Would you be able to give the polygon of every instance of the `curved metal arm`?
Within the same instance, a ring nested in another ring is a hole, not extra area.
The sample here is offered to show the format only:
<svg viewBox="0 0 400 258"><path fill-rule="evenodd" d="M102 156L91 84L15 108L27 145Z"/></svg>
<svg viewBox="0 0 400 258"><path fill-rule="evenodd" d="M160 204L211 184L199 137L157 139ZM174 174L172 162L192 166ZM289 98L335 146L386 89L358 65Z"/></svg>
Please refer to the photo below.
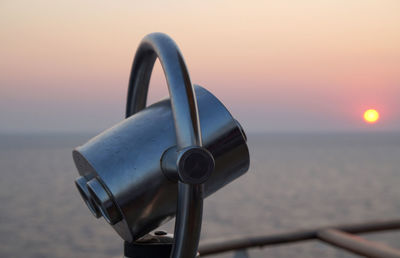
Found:
<svg viewBox="0 0 400 258"><path fill-rule="evenodd" d="M158 57L163 68L168 86L174 120L178 151L187 147L200 146L202 145L197 106L194 90L183 58L177 46L169 36L161 33L152 33L145 37L140 44L135 56L130 76L126 110L126 118L145 108L150 78L155 61ZM178 200L174 235L175 242L171 256L175 258L182 257L195 257L197 250L200 236L203 205L203 185L184 184L178 180Z"/></svg>

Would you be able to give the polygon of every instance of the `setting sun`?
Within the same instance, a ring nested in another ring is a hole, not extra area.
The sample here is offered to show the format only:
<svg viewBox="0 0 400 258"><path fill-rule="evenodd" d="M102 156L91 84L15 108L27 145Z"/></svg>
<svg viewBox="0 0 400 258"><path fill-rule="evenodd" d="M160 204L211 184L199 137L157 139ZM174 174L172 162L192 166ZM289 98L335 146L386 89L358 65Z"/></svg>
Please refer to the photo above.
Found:
<svg viewBox="0 0 400 258"><path fill-rule="evenodd" d="M379 118L379 114L377 110L373 109L369 109L364 112L364 116L363 116L365 121L368 123L373 123L377 122Z"/></svg>

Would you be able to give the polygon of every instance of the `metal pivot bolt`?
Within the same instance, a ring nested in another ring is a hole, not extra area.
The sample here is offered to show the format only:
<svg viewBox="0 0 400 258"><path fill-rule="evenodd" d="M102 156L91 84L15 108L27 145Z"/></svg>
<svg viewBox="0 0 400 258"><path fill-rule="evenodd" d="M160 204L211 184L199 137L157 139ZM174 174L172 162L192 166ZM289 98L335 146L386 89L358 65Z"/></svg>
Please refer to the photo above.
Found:
<svg viewBox="0 0 400 258"><path fill-rule="evenodd" d="M214 159L211 153L207 149L200 147L190 147L183 149L179 151L176 147L171 147L164 153L161 159L161 166L162 170L167 177L172 180L176 181L178 180L187 184L200 184L205 182L211 175L214 169L215 165Z"/></svg>

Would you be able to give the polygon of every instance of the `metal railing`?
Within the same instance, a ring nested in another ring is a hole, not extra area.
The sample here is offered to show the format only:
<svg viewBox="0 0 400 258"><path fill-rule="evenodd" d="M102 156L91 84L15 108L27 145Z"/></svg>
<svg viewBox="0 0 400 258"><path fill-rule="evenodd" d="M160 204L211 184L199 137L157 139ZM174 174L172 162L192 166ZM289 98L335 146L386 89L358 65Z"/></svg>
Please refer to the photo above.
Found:
<svg viewBox="0 0 400 258"><path fill-rule="evenodd" d="M384 244L367 240L353 234L358 234L400 229L400 219L380 221L373 221L365 223L336 225L316 228L307 230L302 230L278 234L255 236L249 236L245 237L219 240L213 240L200 243L199 251L201 256L206 256L220 253L257 247L263 247L273 245L278 245L310 240L319 240L332 245L346 250L356 254L368 257L383 257L388 258L395 257L400 258L400 250L395 249Z"/></svg>

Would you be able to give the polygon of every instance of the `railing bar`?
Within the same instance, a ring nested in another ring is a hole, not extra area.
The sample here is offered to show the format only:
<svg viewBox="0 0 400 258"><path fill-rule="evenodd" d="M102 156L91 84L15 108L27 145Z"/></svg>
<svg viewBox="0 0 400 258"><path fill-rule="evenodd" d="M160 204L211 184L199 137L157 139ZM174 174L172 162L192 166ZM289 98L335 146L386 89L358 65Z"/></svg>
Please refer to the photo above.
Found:
<svg viewBox="0 0 400 258"><path fill-rule="evenodd" d="M284 244L315 239L317 238L317 233L327 229L335 229L354 234L400 229L400 219L395 219L397 220L375 221L366 223L350 224L345 224L333 226L321 227L310 230L303 230L284 233L261 236L249 236L245 237L210 241L200 243L199 251L202 256L225 252L235 250L272 245Z"/></svg>
<svg viewBox="0 0 400 258"><path fill-rule="evenodd" d="M365 239L358 236L334 229L328 229L322 231L317 234L318 239L327 243L346 250L362 256L374 258L400 258L400 250L395 249L384 244L373 242Z"/></svg>

